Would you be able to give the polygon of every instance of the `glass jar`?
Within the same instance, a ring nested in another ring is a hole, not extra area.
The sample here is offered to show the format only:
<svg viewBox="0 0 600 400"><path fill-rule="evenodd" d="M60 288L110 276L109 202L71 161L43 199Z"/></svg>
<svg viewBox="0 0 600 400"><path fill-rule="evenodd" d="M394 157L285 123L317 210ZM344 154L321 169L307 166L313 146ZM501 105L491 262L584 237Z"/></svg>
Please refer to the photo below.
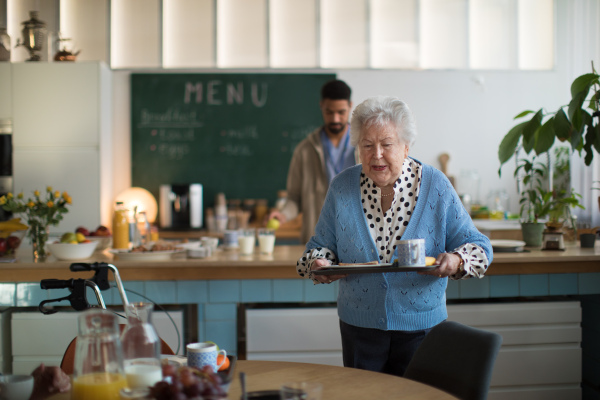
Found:
<svg viewBox="0 0 600 400"><path fill-rule="evenodd" d="M151 230L149 222L145 211L140 211L137 215L136 222L137 230L139 234L139 238L140 244L145 245L149 244L151 240L150 234L151 234L150 230Z"/></svg>
<svg viewBox="0 0 600 400"><path fill-rule="evenodd" d="M278 211L281 211L284 207L287 201L287 191L285 190L279 190L277 193L277 198L276 202L275 207Z"/></svg>
<svg viewBox="0 0 600 400"><path fill-rule="evenodd" d="M266 217L268 213L268 203L267 199L258 199L256 202L256 206L254 210L254 221L259 224L262 224Z"/></svg>
<svg viewBox="0 0 600 400"><path fill-rule="evenodd" d="M103 309L91 309L82 313L78 318L78 333L74 364L74 374L71 397L74 400L94 400L119 399L121 389L127 386L123 365L123 355L118 332L118 326L115 314Z"/></svg>
<svg viewBox="0 0 600 400"><path fill-rule="evenodd" d="M124 206L123 202L117 202L116 205L113 217L112 225L113 233L113 249L129 249L130 238L129 229L129 212Z"/></svg>
<svg viewBox="0 0 600 400"><path fill-rule="evenodd" d="M152 386L157 382L162 380L162 371L160 359L160 352L161 344L160 339L151 321L151 316L153 309L153 303L137 302L139 303L129 303L125 308L128 322L121 336L121 340L123 348L125 374L129 389L145 388Z"/></svg>
<svg viewBox="0 0 600 400"><path fill-rule="evenodd" d="M0 28L0 61L11 61L11 40L6 28Z"/></svg>

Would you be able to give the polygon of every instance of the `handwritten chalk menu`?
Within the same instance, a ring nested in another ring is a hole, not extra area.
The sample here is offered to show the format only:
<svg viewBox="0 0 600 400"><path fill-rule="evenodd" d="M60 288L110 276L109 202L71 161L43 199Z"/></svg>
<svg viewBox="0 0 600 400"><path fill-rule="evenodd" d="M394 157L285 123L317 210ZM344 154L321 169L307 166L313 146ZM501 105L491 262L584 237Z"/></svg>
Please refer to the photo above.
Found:
<svg viewBox="0 0 600 400"><path fill-rule="evenodd" d="M132 185L146 188L158 199L159 185L164 184L203 183L205 208L213 205L215 194L222 191L230 199L267 198L270 206L274 205L277 190L285 189L289 163L295 146L313 130L323 124L319 106L320 88L327 81L336 77L332 74L131 74L131 109Z"/></svg>

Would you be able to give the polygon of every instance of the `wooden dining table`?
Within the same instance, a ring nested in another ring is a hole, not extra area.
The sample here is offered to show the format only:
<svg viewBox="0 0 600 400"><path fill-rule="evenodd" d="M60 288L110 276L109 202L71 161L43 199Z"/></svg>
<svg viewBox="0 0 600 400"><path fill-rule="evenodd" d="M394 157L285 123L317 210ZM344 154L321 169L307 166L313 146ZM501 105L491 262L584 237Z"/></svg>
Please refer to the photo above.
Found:
<svg viewBox="0 0 600 400"><path fill-rule="evenodd" d="M456 400L457 398L437 388L407 379L386 374L350 368L318 364L291 362L244 360L238 360L235 365L228 391L228 400L240 400L242 394L239 376L242 371L246 376L246 388L248 392L278 390L283 383L290 382L318 382L322 384L323 390L321 400L359 400L382 399L417 400ZM47 400L70 400L70 393L53 396Z"/></svg>
<svg viewBox="0 0 600 400"><path fill-rule="evenodd" d="M290 382L320 382L323 386L322 400L343 400L392 399L447 400L457 398L434 387L404 378L381 373L350 368L318 364L291 362L267 361L241 360L236 363L234 373L228 393L230 400L241 400L241 387L239 377L239 372L244 372L246 376L246 387L248 392L270 390L278 390L283 383Z"/></svg>

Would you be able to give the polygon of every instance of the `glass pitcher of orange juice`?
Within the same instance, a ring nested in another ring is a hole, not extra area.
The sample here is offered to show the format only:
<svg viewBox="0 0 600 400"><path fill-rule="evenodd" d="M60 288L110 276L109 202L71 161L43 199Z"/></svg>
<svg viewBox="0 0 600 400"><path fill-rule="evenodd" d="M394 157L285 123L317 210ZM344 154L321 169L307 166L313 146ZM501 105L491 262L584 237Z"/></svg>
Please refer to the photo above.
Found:
<svg viewBox="0 0 600 400"><path fill-rule="evenodd" d="M120 390L126 387L127 383L124 372L122 351L117 320L115 315L107 310L99 309L91 309L82 313L78 318L78 333L74 364L74 374L71 397L74 400L118 400L120 396Z"/></svg>

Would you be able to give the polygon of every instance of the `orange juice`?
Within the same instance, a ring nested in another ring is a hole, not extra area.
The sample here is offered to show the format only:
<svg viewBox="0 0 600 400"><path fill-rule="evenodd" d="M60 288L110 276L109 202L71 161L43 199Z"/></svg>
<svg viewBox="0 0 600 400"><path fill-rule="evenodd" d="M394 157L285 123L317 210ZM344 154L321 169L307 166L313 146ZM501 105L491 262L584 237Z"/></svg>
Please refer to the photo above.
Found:
<svg viewBox="0 0 600 400"><path fill-rule="evenodd" d="M128 210L124 208L123 203L121 202L117 202L117 206L114 212L112 224L113 234L113 249L129 249L129 225Z"/></svg>
<svg viewBox="0 0 600 400"><path fill-rule="evenodd" d="M120 400L120 389L127 387L127 382L124 375L113 373L91 373L75 378L73 382L71 397L72 400Z"/></svg>

